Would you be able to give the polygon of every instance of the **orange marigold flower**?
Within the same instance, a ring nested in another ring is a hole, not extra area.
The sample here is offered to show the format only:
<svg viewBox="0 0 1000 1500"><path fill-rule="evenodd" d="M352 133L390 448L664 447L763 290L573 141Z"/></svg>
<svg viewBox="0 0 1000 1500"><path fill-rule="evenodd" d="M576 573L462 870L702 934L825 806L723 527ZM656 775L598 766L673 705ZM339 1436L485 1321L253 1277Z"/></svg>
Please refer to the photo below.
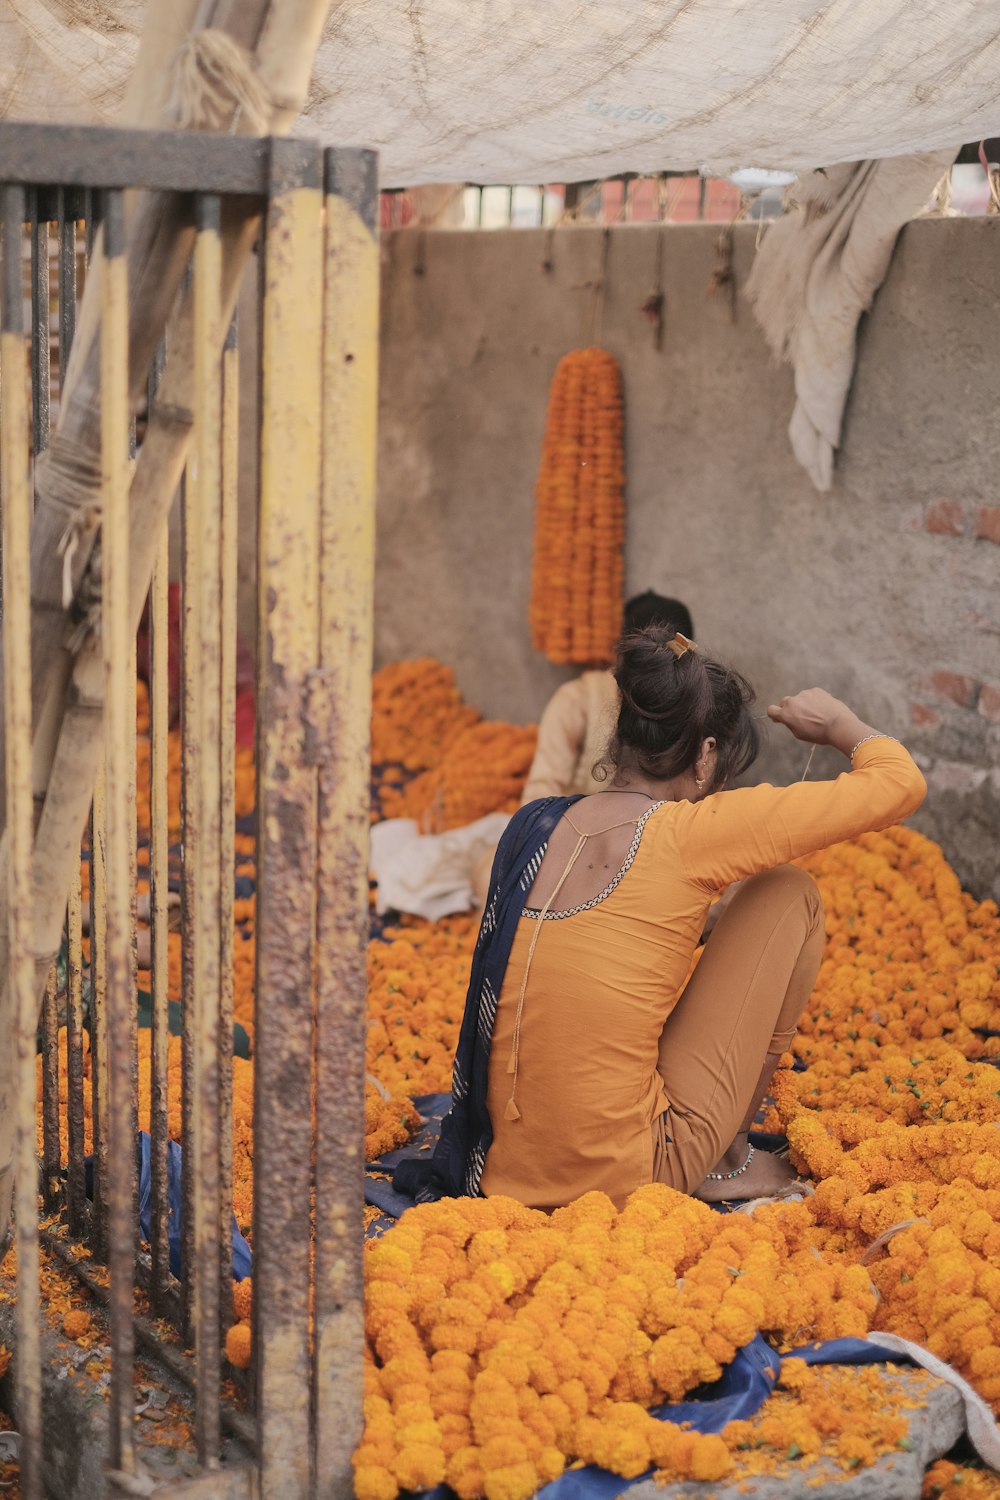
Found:
<svg viewBox="0 0 1000 1500"><path fill-rule="evenodd" d="M251 1331L248 1323L234 1323L227 1332L225 1345L226 1357L232 1365L238 1368L246 1368L250 1365L251 1353Z"/></svg>
<svg viewBox="0 0 1000 1500"><path fill-rule="evenodd" d="M62 1321L62 1330L66 1337L73 1340L78 1340L83 1338L91 1331L92 1321L90 1313L83 1309L71 1308L64 1314Z"/></svg>

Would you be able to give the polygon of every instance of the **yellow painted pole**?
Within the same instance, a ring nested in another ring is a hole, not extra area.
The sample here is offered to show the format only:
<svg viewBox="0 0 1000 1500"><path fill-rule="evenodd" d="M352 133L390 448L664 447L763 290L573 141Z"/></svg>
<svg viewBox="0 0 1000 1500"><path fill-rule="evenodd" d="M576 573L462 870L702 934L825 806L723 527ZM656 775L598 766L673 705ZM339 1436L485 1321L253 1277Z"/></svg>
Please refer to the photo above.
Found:
<svg viewBox="0 0 1000 1500"><path fill-rule="evenodd" d="M9 975L15 1002L15 1209L18 1288L16 1313L18 1422L21 1433L20 1484L24 1500L42 1500L40 1308L36 1152L36 1063L37 999L33 945L34 904L31 873L33 834L31 751L30 578L29 542L32 507L28 449L29 420L26 388L21 247L26 202L23 188L6 186L1 189L3 265L0 293L0 475L2 482L5 760L4 769L9 838L8 889Z"/></svg>
<svg viewBox="0 0 1000 1500"><path fill-rule="evenodd" d="M108 1117L107 1206L112 1376L110 1399L111 1469L128 1473L134 1472L133 1295L137 1227L132 1047L134 1004L132 886L133 852L129 849L133 826L134 766L134 649L128 609L129 489L128 320L123 194L109 191L104 197L101 343L102 567L102 640L105 682L106 977L107 997Z"/></svg>
<svg viewBox="0 0 1000 1500"><path fill-rule="evenodd" d="M370 745L379 276L376 161L372 152L330 150L325 155L325 252L323 382L323 477L321 511L321 681L327 709L320 757L317 940L317 1084L315 1328L314 1352L315 1492L318 1500L346 1500L352 1493L351 1456L361 1434L363 1329L362 1241L357 1228L363 1208L366 951L368 938L368 880Z"/></svg>
<svg viewBox="0 0 1000 1500"><path fill-rule="evenodd" d="M322 251L320 153L307 142L274 140L266 226L265 285L262 324L262 413L258 544L259 614L257 767L258 835L254 1137L254 1268L257 1405L262 1500L304 1500L310 1493L311 1448L309 1328L312 1056L316 821L316 759L323 730L313 714L318 645L318 596Z"/></svg>
<svg viewBox="0 0 1000 1500"><path fill-rule="evenodd" d="M219 198L205 195L198 199L194 291L195 418L194 497L199 540L193 581L197 592L197 658L191 662L197 677L199 754L197 778L193 786L196 837L189 852L193 862L192 987L184 1002L193 1009L190 1111L183 1149L193 1165L193 1222L190 1308L197 1366L196 1443L201 1464L214 1468L219 1458L220 1341L219 1222L220 1180L219 1136L220 882L220 613L219 606L221 525L221 265Z"/></svg>

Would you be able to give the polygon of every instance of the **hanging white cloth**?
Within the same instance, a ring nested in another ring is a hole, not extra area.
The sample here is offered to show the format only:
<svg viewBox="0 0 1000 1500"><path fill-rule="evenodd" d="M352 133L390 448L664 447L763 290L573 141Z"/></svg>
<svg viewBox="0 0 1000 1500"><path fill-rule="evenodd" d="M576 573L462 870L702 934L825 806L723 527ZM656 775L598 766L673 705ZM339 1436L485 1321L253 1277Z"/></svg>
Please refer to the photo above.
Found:
<svg viewBox="0 0 1000 1500"><path fill-rule="evenodd" d="M935 187L954 159L955 151L947 150L891 160L850 163L805 174L787 194L788 213L769 226L745 289L772 352L794 368L796 401L788 432L796 456L820 492L831 489L835 453L840 443L844 408L854 372L857 326L887 274L896 240L902 227L929 202Z"/></svg>

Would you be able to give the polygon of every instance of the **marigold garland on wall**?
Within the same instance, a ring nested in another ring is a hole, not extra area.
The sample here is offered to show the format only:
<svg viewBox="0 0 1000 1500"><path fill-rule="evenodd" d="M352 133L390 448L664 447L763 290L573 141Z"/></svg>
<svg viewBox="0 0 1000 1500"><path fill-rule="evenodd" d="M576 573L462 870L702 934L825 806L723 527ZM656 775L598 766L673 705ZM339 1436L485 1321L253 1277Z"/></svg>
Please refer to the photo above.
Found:
<svg viewBox="0 0 1000 1500"><path fill-rule="evenodd" d="M624 484L622 371L613 356L597 347L570 352L559 363L552 384L536 494L535 544L529 617L533 645L556 664L602 664L610 662L621 626L623 599Z"/></svg>

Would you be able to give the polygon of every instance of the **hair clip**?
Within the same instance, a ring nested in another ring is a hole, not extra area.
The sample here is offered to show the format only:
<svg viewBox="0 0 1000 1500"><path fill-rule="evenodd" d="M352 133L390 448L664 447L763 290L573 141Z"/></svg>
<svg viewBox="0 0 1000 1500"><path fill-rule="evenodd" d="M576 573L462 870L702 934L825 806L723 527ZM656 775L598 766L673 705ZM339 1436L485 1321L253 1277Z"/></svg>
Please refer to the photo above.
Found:
<svg viewBox="0 0 1000 1500"><path fill-rule="evenodd" d="M674 654L675 658L679 659L688 652L698 650L697 644L679 632L677 632L672 640L666 642L666 647Z"/></svg>

